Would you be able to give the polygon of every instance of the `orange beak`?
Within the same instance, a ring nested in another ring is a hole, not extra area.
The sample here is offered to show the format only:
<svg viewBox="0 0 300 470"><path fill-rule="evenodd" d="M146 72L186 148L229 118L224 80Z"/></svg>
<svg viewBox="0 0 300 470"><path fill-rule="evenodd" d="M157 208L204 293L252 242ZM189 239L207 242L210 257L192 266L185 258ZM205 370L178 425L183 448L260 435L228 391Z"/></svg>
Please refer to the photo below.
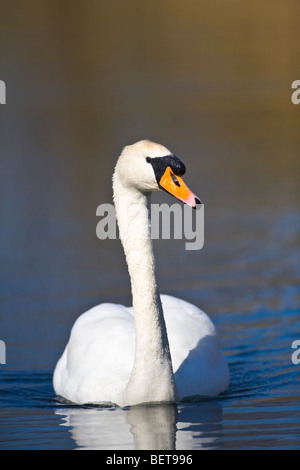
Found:
<svg viewBox="0 0 300 470"><path fill-rule="evenodd" d="M200 200L186 185L183 180L180 176L174 174L169 165L166 169L159 182L160 187L175 197L191 207L196 208L197 204L201 204Z"/></svg>

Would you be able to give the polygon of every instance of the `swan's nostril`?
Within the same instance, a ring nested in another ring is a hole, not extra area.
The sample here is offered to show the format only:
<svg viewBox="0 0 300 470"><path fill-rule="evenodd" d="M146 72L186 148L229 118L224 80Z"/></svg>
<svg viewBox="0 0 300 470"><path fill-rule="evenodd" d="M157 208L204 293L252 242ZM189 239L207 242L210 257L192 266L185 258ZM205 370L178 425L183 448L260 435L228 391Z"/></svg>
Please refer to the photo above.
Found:
<svg viewBox="0 0 300 470"><path fill-rule="evenodd" d="M201 200L199 198L195 197L195 203L198 204L202 204Z"/></svg>
<svg viewBox="0 0 300 470"><path fill-rule="evenodd" d="M174 183L179 187L180 187L180 184L178 180L175 175L171 172L171 176Z"/></svg>

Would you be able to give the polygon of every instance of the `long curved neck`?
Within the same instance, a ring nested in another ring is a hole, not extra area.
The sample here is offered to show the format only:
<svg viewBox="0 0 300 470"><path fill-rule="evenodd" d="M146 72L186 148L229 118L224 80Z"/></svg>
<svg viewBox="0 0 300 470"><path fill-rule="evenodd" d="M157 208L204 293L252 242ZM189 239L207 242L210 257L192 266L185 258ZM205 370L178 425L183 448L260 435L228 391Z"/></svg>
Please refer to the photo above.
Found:
<svg viewBox="0 0 300 470"><path fill-rule="evenodd" d="M155 263L150 233L149 212L150 196L143 193L133 187L125 187L115 174L114 181L114 199L120 235L126 258L131 284L135 322L136 341L135 346L135 357L131 376L125 394L125 404L129 405L147 402L160 402L164 401L173 402L177 399L167 334L155 271Z"/></svg>

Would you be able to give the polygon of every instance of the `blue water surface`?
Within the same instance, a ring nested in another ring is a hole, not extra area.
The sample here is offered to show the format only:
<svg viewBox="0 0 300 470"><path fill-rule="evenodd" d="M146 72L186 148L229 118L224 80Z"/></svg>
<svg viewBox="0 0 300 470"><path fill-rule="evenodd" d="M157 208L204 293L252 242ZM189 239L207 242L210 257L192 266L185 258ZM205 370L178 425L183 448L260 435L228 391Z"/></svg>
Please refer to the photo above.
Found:
<svg viewBox="0 0 300 470"><path fill-rule="evenodd" d="M300 227L297 214L287 216L285 212L260 220L260 237L253 246L248 240L247 250L244 241L239 235L231 246L227 248L227 257L221 259L217 251L223 249L216 240L212 256L207 263L215 267L204 276L195 277L193 264L189 263L189 270L181 278L168 270L162 283L166 291L183 297L189 294L189 300L199 304L211 305L214 321L219 332L222 346L230 367L231 381L229 389L218 397L173 405L153 405L128 408L103 408L95 406L76 406L55 395L52 385L53 368L44 370L39 366L40 361L59 354L48 339L40 350L43 358L35 357L36 368L13 369L2 364L0 372L0 449L101 449L105 450L148 449L300 449L300 364L292 363L292 342L299 337L299 245L294 227ZM27 344L23 334L20 346L28 365L32 352L26 357ZM234 261L228 265L226 261L231 251ZM52 335L59 335L59 329L52 326ZM248 223L255 227L256 216ZM186 257L187 253L183 251L181 256ZM69 300L65 299L66 309ZM247 269L245 273L245 258Z"/></svg>

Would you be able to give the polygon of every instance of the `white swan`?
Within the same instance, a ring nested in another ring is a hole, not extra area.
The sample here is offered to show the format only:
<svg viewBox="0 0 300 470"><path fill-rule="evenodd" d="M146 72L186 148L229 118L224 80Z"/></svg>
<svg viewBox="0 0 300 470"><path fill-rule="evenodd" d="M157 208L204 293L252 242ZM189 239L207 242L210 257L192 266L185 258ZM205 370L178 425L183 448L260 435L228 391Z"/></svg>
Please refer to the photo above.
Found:
<svg viewBox="0 0 300 470"><path fill-rule="evenodd" d="M77 404L92 403L111 403L121 406L155 402L175 402L184 398L196 395L210 396L219 394L228 388L229 374L227 363L221 352L215 327L206 314L190 303L167 295L160 296L157 284L148 215L151 190L164 189L192 207L201 202L187 187L180 176L185 172L185 165L165 147L146 139L124 148L117 162L113 178L114 200L120 235L126 257L131 283L133 307L129 308L116 304L107 303L96 306L79 317L72 328L69 341L54 371L53 382L55 393Z"/></svg>

